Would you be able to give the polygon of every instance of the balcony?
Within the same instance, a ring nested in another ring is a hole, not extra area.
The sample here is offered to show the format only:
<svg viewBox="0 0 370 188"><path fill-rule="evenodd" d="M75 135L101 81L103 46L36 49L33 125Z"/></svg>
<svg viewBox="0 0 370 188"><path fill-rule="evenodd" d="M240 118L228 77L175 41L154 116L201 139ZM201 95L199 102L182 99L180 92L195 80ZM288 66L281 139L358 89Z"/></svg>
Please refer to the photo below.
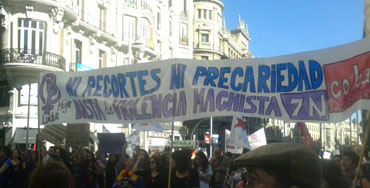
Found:
<svg viewBox="0 0 370 188"><path fill-rule="evenodd" d="M137 8L137 4L136 0L125 0L124 3L125 6L132 8Z"/></svg>
<svg viewBox="0 0 370 188"><path fill-rule="evenodd" d="M65 69L65 58L62 56L48 52L45 52L33 50L18 49L12 48L10 49L2 49L0 52L0 65L5 65L9 63L26 64L38 65L51 67L56 68L57 68L64 71Z"/></svg>
<svg viewBox="0 0 370 188"><path fill-rule="evenodd" d="M1 0L3 3L4 8L9 10L13 15L17 13L25 13L25 5L32 7L33 12L44 12L50 14L52 9L55 8L59 9L64 11L63 21L72 23L72 22L76 21L79 13L78 11L78 7L74 0L5 0Z"/></svg>

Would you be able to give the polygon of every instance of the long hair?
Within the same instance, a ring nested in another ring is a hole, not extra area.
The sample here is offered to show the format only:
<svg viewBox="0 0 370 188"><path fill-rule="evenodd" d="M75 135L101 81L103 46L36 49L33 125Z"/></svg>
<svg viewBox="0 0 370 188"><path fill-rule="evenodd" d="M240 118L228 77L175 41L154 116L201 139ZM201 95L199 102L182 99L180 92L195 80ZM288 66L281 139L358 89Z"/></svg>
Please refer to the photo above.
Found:
<svg viewBox="0 0 370 188"><path fill-rule="evenodd" d="M323 178L329 187L341 188L345 188L348 187L347 183L344 179L339 166L335 161L329 160L322 160L322 162Z"/></svg>
<svg viewBox="0 0 370 188"><path fill-rule="evenodd" d="M176 163L176 171L178 171L180 173L184 173L189 171L191 166L191 160L190 158L184 150L179 150L181 151L177 151L173 152L171 156L172 158Z"/></svg>
<svg viewBox="0 0 370 188"><path fill-rule="evenodd" d="M201 164L200 162L201 167L201 171L203 172L207 172L209 164L208 158L206 156L203 152L204 151L199 151L196 153L196 157L198 156L201 160Z"/></svg>
<svg viewBox="0 0 370 188"><path fill-rule="evenodd" d="M155 156L155 155L151 157L150 156L149 162L151 158L152 159L155 161L156 167L156 169L159 173L162 169L161 160L159 157L160 156Z"/></svg>
<svg viewBox="0 0 370 188"><path fill-rule="evenodd" d="M10 147L6 146L0 146L0 150L4 152L7 158L10 157L11 157L12 153L12 151Z"/></svg>
<svg viewBox="0 0 370 188"><path fill-rule="evenodd" d="M14 150L11 156L11 159L14 160L13 155L14 151L15 152L18 154L18 158L16 159L21 160L21 154L20 150L16 149L17 150Z"/></svg>
<svg viewBox="0 0 370 188"><path fill-rule="evenodd" d="M147 150L141 149L140 149L138 154L134 160L136 162L137 159L138 161L138 157L140 153L143 153L145 157L144 160L145 161L140 162L139 165L139 169L149 170L149 154L145 151Z"/></svg>
<svg viewBox="0 0 370 188"><path fill-rule="evenodd" d="M53 161L49 161L51 162L48 162L44 165L40 165L32 175L30 181L29 188L47 188L51 187L56 188L74 188L74 180L72 175L68 168L63 164L64 163Z"/></svg>

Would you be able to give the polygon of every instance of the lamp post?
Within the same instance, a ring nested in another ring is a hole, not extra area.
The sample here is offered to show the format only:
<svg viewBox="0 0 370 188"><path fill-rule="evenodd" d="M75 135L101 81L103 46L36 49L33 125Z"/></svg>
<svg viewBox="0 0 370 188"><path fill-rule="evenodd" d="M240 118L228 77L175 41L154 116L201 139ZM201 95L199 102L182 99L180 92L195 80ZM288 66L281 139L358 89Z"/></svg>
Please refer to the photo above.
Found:
<svg viewBox="0 0 370 188"><path fill-rule="evenodd" d="M30 102L31 88L31 84L29 80L28 81L29 90L28 95L28 105L27 120L27 124L26 139L26 149L28 150L29 133L29 126L30 110Z"/></svg>
<svg viewBox="0 0 370 188"><path fill-rule="evenodd" d="M28 106L27 119L26 134L26 149L28 149L29 139L29 125L30 109L30 103L31 87L31 83L32 82L28 81L28 85L29 89L28 94L28 103L27 108ZM17 91L18 89L18 93L20 96L20 91L22 90L22 86L21 84L17 84L16 87Z"/></svg>

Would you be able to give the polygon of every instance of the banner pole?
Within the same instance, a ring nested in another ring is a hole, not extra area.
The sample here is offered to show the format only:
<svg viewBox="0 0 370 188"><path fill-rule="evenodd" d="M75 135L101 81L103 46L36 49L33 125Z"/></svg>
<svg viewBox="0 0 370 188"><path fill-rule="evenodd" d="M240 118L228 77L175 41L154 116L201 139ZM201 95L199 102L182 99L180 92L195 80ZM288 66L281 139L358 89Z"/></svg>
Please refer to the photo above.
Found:
<svg viewBox="0 0 370 188"><path fill-rule="evenodd" d="M170 188L171 184L171 175L172 171L171 160L171 156L173 148L173 141L174 135L173 137L174 131L174 121L172 121L171 132L171 138L172 136L171 140L170 153L169 168L168 183L168 188Z"/></svg>
<svg viewBox="0 0 370 188"><path fill-rule="evenodd" d="M210 120L210 155L209 153L211 159L213 155L213 118L211 115Z"/></svg>
<svg viewBox="0 0 370 188"><path fill-rule="evenodd" d="M365 151L367 147L368 140L370 129L370 122L368 118L369 116L370 118L370 112L367 112L366 120L365 122L364 117L362 117L362 121L367 123L366 126L366 132L363 145L362 144L362 148L360 156L356 170L355 174L355 178L352 185L352 188L355 188L357 183L358 177L360 170L360 169L364 155Z"/></svg>

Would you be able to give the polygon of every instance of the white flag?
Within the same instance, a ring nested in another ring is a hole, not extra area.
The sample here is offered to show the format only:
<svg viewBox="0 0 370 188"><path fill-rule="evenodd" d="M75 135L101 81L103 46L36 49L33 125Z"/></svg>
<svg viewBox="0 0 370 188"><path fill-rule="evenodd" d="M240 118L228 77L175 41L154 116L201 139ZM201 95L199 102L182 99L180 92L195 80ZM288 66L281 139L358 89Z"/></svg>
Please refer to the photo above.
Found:
<svg viewBox="0 0 370 188"><path fill-rule="evenodd" d="M242 117L236 116L234 116L233 119L231 127L231 132L229 138L227 142L229 146L238 146L238 147L251 149L248 139L247 132L246 134L246 129L244 125Z"/></svg>
<svg viewBox="0 0 370 188"><path fill-rule="evenodd" d="M251 149L252 150L267 144L266 139L264 128L262 128L260 129L254 133L249 136L248 137L250 143Z"/></svg>

